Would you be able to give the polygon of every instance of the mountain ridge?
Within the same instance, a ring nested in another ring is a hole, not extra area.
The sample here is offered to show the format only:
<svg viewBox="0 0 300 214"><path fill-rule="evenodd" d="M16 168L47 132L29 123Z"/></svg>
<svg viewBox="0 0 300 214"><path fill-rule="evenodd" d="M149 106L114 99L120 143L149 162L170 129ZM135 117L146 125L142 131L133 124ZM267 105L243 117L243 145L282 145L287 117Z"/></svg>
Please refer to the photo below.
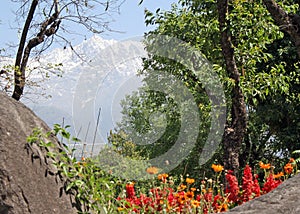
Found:
<svg viewBox="0 0 300 214"><path fill-rule="evenodd" d="M95 144L105 144L107 135L110 129L114 128L116 124L113 111L120 108L113 107L114 99L119 90L126 90L134 90L140 86L140 79L132 83L130 89L124 86L129 79L135 78L137 71L141 68L142 62L141 57L145 56L143 48L140 42L135 40L120 41L103 39L97 35L92 36L92 37L73 47L60 48L56 48L41 56L39 60L31 59L29 65L36 68L49 66L52 70L49 74L49 78L44 78L45 74L43 70L36 70L30 74L30 81L38 83L41 87L35 87L25 86L25 90L22 102L30 108L51 127L56 123L64 125L71 125L70 133L84 141L81 146L85 143L91 145L93 141L98 110L100 107L102 110L98 134ZM82 106L86 104L93 105L93 109L89 109L94 112L89 117L90 121L86 121L86 112L81 113L84 109L76 110L77 106ZM89 131L87 129L88 123L92 124ZM75 101L77 96L81 96L79 100ZM56 67L51 67L53 65L60 65ZM99 148L94 151L99 152ZM82 90L85 94L81 95ZM88 137L85 136L89 132ZM83 125L80 125L81 120Z"/></svg>

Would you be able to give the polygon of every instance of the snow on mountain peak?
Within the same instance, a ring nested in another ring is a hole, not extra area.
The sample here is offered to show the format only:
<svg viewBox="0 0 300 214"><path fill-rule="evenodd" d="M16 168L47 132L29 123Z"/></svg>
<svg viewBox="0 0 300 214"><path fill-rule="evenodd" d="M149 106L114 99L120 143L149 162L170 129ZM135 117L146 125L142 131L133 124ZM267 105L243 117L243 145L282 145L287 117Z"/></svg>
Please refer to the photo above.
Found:
<svg viewBox="0 0 300 214"><path fill-rule="evenodd" d="M80 65L81 64L86 63L91 61L106 48L118 42L115 40L106 40L101 37L97 35L95 35L90 38L85 40L81 43L73 47L58 48L54 49L48 53L47 53L46 57L41 57L41 63L49 62L55 64L60 64L60 63L64 66L63 71L67 72L71 70L75 67Z"/></svg>
<svg viewBox="0 0 300 214"><path fill-rule="evenodd" d="M86 110L78 107L81 106L89 107L90 111L98 111L98 107L102 108L100 127L101 135L98 140L102 143L106 140L106 135L115 125L115 120L111 114L113 109L119 108L111 105L118 105L120 94L124 94L139 87L141 80L127 82L133 79L138 70L141 69L142 62L141 57L145 57L144 52L144 48L141 43L136 40L117 41L115 40L107 40L95 35L79 44L73 47L73 51L70 47L62 48L56 48L40 58L39 62L30 63L31 65L37 63L44 64L62 64L61 70L63 71L62 76L50 75L50 78L41 83L45 93L51 97L50 99L40 96L31 97L29 93L23 95L29 97L29 99L24 99L26 105L33 109L37 115L41 117L50 127L56 123L60 123L64 117L64 123L72 126L75 130L70 130L72 134L77 136L79 128L86 129L89 123L92 122L91 129L95 119L89 112L80 112ZM34 88L35 92L30 94L41 94L41 88ZM32 75L34 81L38 81L41 75ZM89 136L86 142L90 142L93 136ZM83 137L84 131L78 137ZM36 100L35 103L29 101ZM28 90L29 86L24 88Z"/></svg>
<svg viewBox="0 0 300 214"><path fill-rule="evenodd" d="M110 40L103 39L103 38L95 34L90 38L84 41L75 48L77 51L77 49L81 49L85 51L89 50L90 49L98 49L102 50L106 48L111 45L115 44L117 41L112 39Z"/></svg>

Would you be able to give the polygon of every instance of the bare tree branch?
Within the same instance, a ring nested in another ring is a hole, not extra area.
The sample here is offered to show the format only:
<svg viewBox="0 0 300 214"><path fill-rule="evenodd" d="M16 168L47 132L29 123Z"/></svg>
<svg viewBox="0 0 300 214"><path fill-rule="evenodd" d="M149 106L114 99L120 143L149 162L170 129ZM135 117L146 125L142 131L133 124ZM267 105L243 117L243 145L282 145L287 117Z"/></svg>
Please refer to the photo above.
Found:
<svg viewBox="0 0 300 214"><path fill-rule="evenodd" d="M55 36L66 41L68 41L61 36L57 35L57 31L62 27L63 32L67 32L64 27L60 26L61 22L73 22L79 24L91 32L98 34L110 29L108 27L110 12L112 12L122 4L125 0L88 0L84 1L72 0L51 0L47 1L41 0L17 0L14 2L21 2L22 4L19 10L22 17L25 16L26 11L28 10L23 28L22 29L22 35L19 44L15 62L14 81L14 89L12 97L17 100L19 100L23 93L26 80L25 73L30 55L33 49L42 44L40 51L35 52L39 54L52 45ZM97 12L93 13L94 9L99 7L103 9L102 13ZM67 42L70 46L72 49L72 44ZM50 37L50 41L46 39Z"/></svg>
<svg viewBox="0 0 300 214"><path fill-rule="evenodd" d="M40 30L36 37L30 39L25 49L24 48L25 43L29 28L31 22L33 18L34 13L38 3L38 0L33 0L31 6L23 31L19 47L15 64L15 86L12 97L18 101L23 93L25 82L25 73L30 54L31 50L43 42L46 35L48 37L56 33L59 27L61 21L58 19L59 15L58 7L55 7L56 9L54 13L47 19L41 24ZM22 62L21 60L22 57Z"/></svg>

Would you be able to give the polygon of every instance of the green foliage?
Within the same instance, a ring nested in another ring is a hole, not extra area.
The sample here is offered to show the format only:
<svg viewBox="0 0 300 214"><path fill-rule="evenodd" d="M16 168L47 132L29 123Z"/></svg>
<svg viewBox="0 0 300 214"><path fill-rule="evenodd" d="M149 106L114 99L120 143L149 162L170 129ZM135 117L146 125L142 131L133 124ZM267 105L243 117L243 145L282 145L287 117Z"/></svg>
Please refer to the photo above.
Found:
<svg viewBox="0 0 300 214"><path fill-rule="evenodd" d="M166 200L162 201L157 201L152 189L156 189L164 198L169 192L175 195L179 192L190 195L192 191L196 193L189 196L190 198L184 197L184 203L189 204L189 200L191 200L198 195L202 196L213 191L225 198L229 197L225 193L223 189L221 172L223 168L215 173L211 170L211 166L206 167L212 172L203 176L203 180L198 174L194 179L190 176L185 179L182 175L173 177L173 176L165 174L158 176L158 179L152 179L145 181L130 182L137 198L130 198L128 191L127 181L123 179L118 179L112 176L110 172L108 173L99 168L95 160L90 158L83 158L79 161L69 155L72 153L67 148L64 150L50 153L56 146L48 140L52 135L61 136L66 140L72 139L66 129L70 126L62 127L56 124L52 131L45 133L41 129L37 128L33 130L32 134L28 136L27 141L30 146L37 145L42 149L48 150L47 158L51 160L57 170L57 174L60 175L65 183L64 189L67 193L74 194L78 204L77 208L79 214L98 213L127 213L135 208L131 204L137 203L143 198L147 197L149 201L158 205L166 204L169 199L180 200L180 197L165 198ZM111 142L118 142L120 141L127 142L125 133L120 133L120 135L112 134ZM212 207L211 202L199 203L197 206L199 211L206 207ZM137 154L131 150L120 151L120 154L127 155L134 158ZM283 180L297 173L297 165L293 164L292 174L285 174ZM147 206L151 204L144 203L137 206L144 214L143 206ZM272 168L269 173L264 169L264 176L274 173ZM132 144L125 143L124 147L132 148ZM196 213L195 209L190 209L185 212ZM207 197L201 197L201 202L205 199ZM298 149L294 154L300 153ZM236 205L230 205L229 208L233 207ZM175 203L171 206L177 206ZM123 145L119 148L123 149ZM299 162L299 157L296 161ZM163 190L167 190L165 193ZM180 206L182 203L178 203ZM211 211L214 212L213 208ZM228 203L226 199L225 202Z"/></svg>
<svg viewBox="0 0 300 214"><path fill-rule="evenodd" d="M299 81L299 61L297 53L293 44L288 35L285 35L282 39L276 40L271 44L267 45L266 52L273 56L268 61L259 63L257 66L258 70L265 69L269 78L262 79L260 82L266 82L261 87L261 94L256 94L248 99L249 107L248 137L246 138L245 143L251 145L251 150L249 146L245 146L252 151L251 157L252 162L263 157L278 163L282 162L282 158L286 158L291 156L291 152L300 148L299 138L300 125L299 116L300 112L299 99L299 92L300 88ZM280 69L273 69L279 65Z"/></svg>
<svg viewBox="0 0 300 214"><path fill-rule="evenodd" d="M123 117L122 123L118 125L137 145L136 149L140 151L140 155L146 158L153 158L166 152L173 144L176 139L177 139L180 126L180 120L178 112L178 108L171 97L167 97L162 92L156 91L145 91L140 90L139 94L135 93L123 100L121 105L123 109L122 111ZM141 138L144 142L138 142ZM159 140L158 138L152 136L160 136ZM150 136L146 140L145 136ZM164 133L160 133L163 129ZM153 143L155 140L155 146Z"/></svg>
<svg viewBox="0 0 300 214"><path fill-rule="evenodd" d="M3 65L0 69L1 70L0 79L0 90L3 91L7 93L11 92L13 83L13 79L14 67L8 64L7 65ZM0 52L1 54L1 50Z"/></svg>
<svg viewBox="0 0 300 214"><path fill-rule="evenodd" d="M26 139L29 145L35 144L47 151L46 156L48 159L52 160L52 164L56 167L58 173L65 182L64 191L75 195L76 202L80 205L77 208L79 213L114 213L116 209L115 200L120 192L120 189L124 188L123 182L104 171L99 168L97 161L90 158L83 158L79 161L71 156L72 153L66 145L64 150L53 152L54 144L47 140L51 135L61 136L66 140L79 140L75 138L71 138L70 133L66 130L69 126L64 127L64 128L56 124L51 132L44 133L41 129L34 129L33 133Z"/></svg>
<svg viewBox="0 0 300 214"><path fill-rule="evenodd" d="M182 64L174 60L156 55L150 54L153 47L145 39L146 48L149 52L149 56L143 60L143 69L141 73L145 76L144 80L145 84L140 90L127 97L122 103L123 112L123 119L115 132L111 132L108 138L110 144L99 153L99 159L83 159L79 161L72 157L72 152L67 149L57 153L52 151L53 143L45 140L51 133L62 136L68 143L80 140L71 136L65 129L56 124L53 131L45 135L37 128L28 139L29 144L35 143L47 151L47 157L52 159L59 172L66 178L65 191L74 193L81 206L81 212L113 213L116 209L115 198L121 194L120 189L124 188L124 181L110 175L118 173L125 178L133 174L139 178L145 174L145 169L150 166L146 161L163 154L167 151L176 143L181 126L184 121L181 117L182 113L188 109L190 102L184 102L179 106L174 96L151 89L150 85L155 81L162 85L167 85L163 78L165 74L170 74L183 83L192 96L198 108L200 123L191 128L199 130L194 148L189 152L189 156L182 161L180 165L171 172L175 177L184 174L197 178L201 175L206 178L211 173L210 166L214 159L222 160L222 146L206 165L199 165L199 158L210 130L212 105L202 83L193 72ZM281 32L260 0L249 1L243 0L235 0L230 2L230 14L227 27L231 34L235 58L241 77L240 85L246 100L248 117L247 132L243 142L240 158L241 167L248 164L254 167L260 160L264 160L274 166L283 165L288 157L300 153L300 131L299 60L294 45L289 36ZM205 58L210 61L223 83L229 109L227 117L229 122L231 117L230 100L232 89L236 82L225 72L226 68L220 46L220 36L216 0L179 0L177 4L173 4L170 11L145 11L145 25L156 25L156 29L146 34L146 38L156 35L167 35L178 38L201 52ZM298 5L291 1L277 1L288 13L297 13ZM136 185L142 193L148 187L149 183L140 181ZM161 72L156 76L154 81L153 74L157 71ZM185 47L175 47L172 51ZM300 158L296 158L296 162L300 163Z"/></svg>
<svg viewBox="0 0 300 214"><path fill-rule="evenodd" d="M291 155L292 151L300 148L299 140L299 71L299 61L293 44L289 37L280 31L279 27L274 22L261 0L250 1L240 0L230 1L230 15L228 19L228 29L231 33L235 59L241 76L240 84L246 101L248 113L248 126L241 153L241 165L248 163L253 166L264 157L279 163L285 158ZM146 38L156 35L168 35L179 39L187 43L201 52L205 58L209 60L222 81L227 98L228 108L228 122L231 118L230 99L233 86L236 84L231 77L227 75L220 44L220 35L216 1L190 0L179 0L177 4L173 4L170 11L145 11L145 25L156 25L155 29L146 34ZM193 95L201 113L201 123L199 127L200 132L195 147L186 160L173 172L182 173L186 170L193 176L206 166L198 166L199 156L209 130L211 105L205 91L202 83L191 71L181 64L173 60L149 53L149 57L144 59L144 67L141 72L145 77L145 82L156 71L173 75L179 80L183 82ZM123 103L123 120L119 128L125 132L131 133L130 126L139 131L141 136L150 129L149 115L156 111L161 111L162 104L154 94L147 94L139 92L127 97ZM176 139L180 124L179 115L167 116L167 128L164 134L154 145L147 147L138 145L135 149L139 149L144 157L150 158L157 154L162 154L170 148ZM298 5L291 1L278 1L283 8L290 13L297 13ZM168 115L172 115L172 110L176 110L175 103L166 107ZM215 154L214 158L221 159L223 150L219 150L219 154ZM151 51L152 46L146 43L146 50Z"/></svg>
<svg viewBox="0 0 300 214"><path fill-rule="evenodd" d="M300 150L296 150L291 153L293 154L300 154ZM300 158L299 156L296 160L295 158L296 163L299 164L300 162Z"/></svg>
<svg viewBox="0 0 300 214"><path fill-rule="evenodd" d="M111 131L109 136L108 138L108 142L112 145L113 151L114 151L121 155L125 157L129 157L135 159L139 159L140 156L136 148L136 145L128 139L127 133L126 135L125 132L121 131L117 132L119 133L114 133Z"/></svg>

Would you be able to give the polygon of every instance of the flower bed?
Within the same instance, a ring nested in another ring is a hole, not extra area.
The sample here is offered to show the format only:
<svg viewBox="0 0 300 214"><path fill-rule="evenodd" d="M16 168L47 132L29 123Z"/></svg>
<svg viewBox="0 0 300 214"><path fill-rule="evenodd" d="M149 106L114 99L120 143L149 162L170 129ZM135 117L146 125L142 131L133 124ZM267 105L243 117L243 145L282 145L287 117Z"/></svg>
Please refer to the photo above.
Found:
<svg viewBox="0 0 300 214"><path fill-rule="evenodd" d="M297 172L297 165L293 158L284 166L284 170L274 175L274 168L269 164L259 163L260 169L264 174L263 180L259 181L259 176L253 173L251 167L247 165L244 169L240 185L237 178L231 170L225 171L221 165L213 164L212 169L215 173L215 179L210 179L204 178L199 185L195 185L195 179L187 177L181 180L181 183L175 187L172 177L167 174L158 174L157 178L159 182L157 185L153 185L146 193L141 193L137 196L135 189L135 183L131 182L127 184L125 190L126 196L116 198L120 205L117 210L120 213L205 213L217 213L222 212L267 193L273 190L285 180ZM146 172L156 174L159 170L152 167ZM220 181L224 178L224 184Z"/></svg>

